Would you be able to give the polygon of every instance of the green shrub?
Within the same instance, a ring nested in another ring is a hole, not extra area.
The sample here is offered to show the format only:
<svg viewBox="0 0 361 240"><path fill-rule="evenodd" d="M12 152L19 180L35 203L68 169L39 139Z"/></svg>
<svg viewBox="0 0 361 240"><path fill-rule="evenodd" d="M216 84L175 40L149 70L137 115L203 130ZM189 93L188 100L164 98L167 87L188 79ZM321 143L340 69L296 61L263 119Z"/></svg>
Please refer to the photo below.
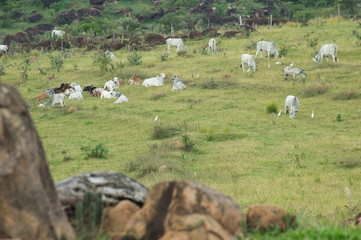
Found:
<svg viewBox="0 0 361 240"><path fill-rule="evenodd" d="M21 79L22 78L25 80L29 79L28 78L28 73L32 70L31 66L31 62L29 54L26 54L23 61L18 65L18 69L20 70Z"/></svg>
<svg viewBox="0 0 361 240"><path fill-rule="evenodd" d="M108 150L103 143L99 143L93 148L89 146L82 146L80 150L86 154L85 158L87 159L90 158L106 158L108 153Z"/></svg>
<svg viewBox="0 0 361 240"><path fill-rule="evenodd" d="M130 55L127 57L128 61L131 66L140 65L142 62L142 57L143 56L139 55L136 51L134 52Z"/></svg>
<svg viewBox="0 0 361 240"><path fill-rule="evenodd" d="M266 112L269 114L273 113L277 113L278 111L278 107L276 103L270 103L266 105Z"/></svg>
<svg viewBox="0 0 361 240"><path fill-rule="evenodd" d="M49 58L51 67L52 69L56 69L57 71L58 72L59 72L61 68L62 68L64 63L64 59L61 54L57 54L51 55L52 54L47 54L45 55Z"/></svg>
<svg viewBox="0 0 361 240"><path fill-rule="evenodd" d="M341 113L338 113L337 118L336 116L336 121L339 122L343 121L342 120Z"/></svg>
<svg viewBox="0 0 361 240"><path fill-rule="evenodd" d="M163 61L167 61L169 56L169 55L167 52L166 54L162 54L160 57L160 59L163 63Z"/></svg>
<svg viewBox="0 0 361 240"><path fill-rule="evenodd" d="M312 38L308 38L306 39L307 41L308 46L313 48L314 47L318 45L318 38L316 37Z"/></svg>
<svg viewBox="0 0 361 240"><path fill-rule="evenodd" d="M132 15L131 15L124 17L119 20L119 24L124 32L128 33L133 34L138 27L139 25L137 18L136 18Z"/></svg>
<svg viewBox="0 0 361 240"><path fill-rule="evenodd" d="M308 87L303 90L303 96L308 98L309 97L313 97L319 95L325 94L329 89L329 87L323 84L319 83Z"/></svg>
<svg viewBox="0 0 361 240"><path fill-rule="evenodd" d="M188 131L188 127L186 123L184 123L184 132L182 136L182 141L184 145L184 150L187 151L192 151L194 149L194 145L195 145L193 141L190 138Z"/></svg>

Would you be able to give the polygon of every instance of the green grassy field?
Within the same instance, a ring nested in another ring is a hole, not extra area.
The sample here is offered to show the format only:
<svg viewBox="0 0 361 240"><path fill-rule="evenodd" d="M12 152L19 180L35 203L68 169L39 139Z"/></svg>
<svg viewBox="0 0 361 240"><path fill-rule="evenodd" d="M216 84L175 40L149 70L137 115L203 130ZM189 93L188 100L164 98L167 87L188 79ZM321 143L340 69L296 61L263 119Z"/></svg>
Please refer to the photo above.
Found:
<svg viewBox="0 0 361 240"><path fill-rule="evenodd" d="M166 53L166 45L159 46L149 51L141 51L142 65L130 66L127 61L128 52L122 50L114 52L117 58L126 65L118 77L127 80L131 74L136 73L144 77L152 77L164 72L167 78L163 87L145 88L139 85L121 85L120 89L129 99L129 103L113 104L115 99L90 98L85 93L83 101L67 101L65 108L58 107L40 108L34 97L50 86L58 87L62 82L76 82L83 86L89 83L101 87L114 76L100 71L94 59L98 52L87 52L82 49L74 49L75 54L65 59L64 67L58 72L50 68L49 58L38 52L31 52L37 59L31 63L32 69L29 74L29 79L17 86L27 103L46 152L51 171L56 182L81 172L107 170L123 172L149 187L161 181L176 179L184 179L197 181L210 186L229 196L244 208L256 203L274 204L307 217L310 221L338 223L360 211L361 163L361 98L335 101L334 97L345 90L353 90L360 95L361 52L351 31L357 27L357 22L337 22L330 18L322 27L312 24L304 29L290 25L272 29L260 28L249 37L255 41L264 40L276 42L277 49L282 45L293 45L284 59L256 59L258 70L254 73L243 73L239 66L242 53L255 54L256 50L245 50L251 41L241 36L229 39L217 37L219 53L206 55L201 54L201 47L208 39L196 41L187 40L188 55L178 57L174 48L167 61L161 61L160 56ZM296 118L280 117L266 113L266 104L276 103L279 110L284 108L284 102L287 95L294 95L300 100L300 107ZM339 62L313 63L312 58L322 43L337 43ZM94 146L102 142L110 152L107 159L85 159L85 154L79 149L85 145ZM283 68L293 62L295 67L307 70L306 83L283 80ZM180 130L174 137L161 140L152 139L156 114L160 117L157 126L177 126ZM181 140L185 134L185 123L190 140L195 144L192 151L175 150L170 148L168 143ZM1 81L15 84L20 77L20 70L14 65L6 69ZM188 89L181 92L171 92L173 75L180 75ZM328 91L324 94L307 97L320 84L326 85ZM21 54L8 59L10 64L19 64L23 58ZM308 46L308 39L319 38L314 49ZM80 110L67 115L66 110L73 105ZM351 189L351 198L346 197L345 186ZM169 166L165 172L156 170L162 165ZM44 69L48 73L42 76L37 68ZM45 77L53 74L55 78L49 82ZM154 67L146 69L147 63L154 63ZM210 81L214 89L205 88ZM315 112L315 119L311 119L311 110ZM154 97L161 92L165 97ZM342 122L336 120L340 113ZM277 60L283 63L276 65Z"/></svg>

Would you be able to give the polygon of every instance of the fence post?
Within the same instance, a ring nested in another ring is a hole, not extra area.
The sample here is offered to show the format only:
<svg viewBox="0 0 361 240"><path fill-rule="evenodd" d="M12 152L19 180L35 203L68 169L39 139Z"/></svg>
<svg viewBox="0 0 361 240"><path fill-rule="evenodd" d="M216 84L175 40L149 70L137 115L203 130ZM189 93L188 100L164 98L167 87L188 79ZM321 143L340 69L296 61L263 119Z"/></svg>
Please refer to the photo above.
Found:
<svg viewBox="0 0 361 240"><path fill-rule="evenodd" d="M272 29L272 15L270 15L270 29Z"/></svg>
<svg viewBox="0 0 361 240"><path fill-rule="evenodd" d="M340 23L340 4L338 4L338 23Z"/></svg>
<svg viewBox="0 0 361 240"><path fill-rule="evenodd" d="M207 28L208 30L210 26L210 22L208 17L208 24Z"/></svg>
<svg viewBox="0 0 361 240"><path fill-rule="evenodd" d="M243 25L242 20L242 16L238 17L240 18L240 26L242 26Z"/></svg>
<svg viewBox="0 0 361 240"><path fill-rule="evenodd" d="M115 43L115 32L113 32L113 43Z"/></svg>
<svg viewBox="0 0 361 240"><path fill-rule="evenodd" d="M172 23L171 24L171 34L172 38L174 34L174 29Z"/></svg>

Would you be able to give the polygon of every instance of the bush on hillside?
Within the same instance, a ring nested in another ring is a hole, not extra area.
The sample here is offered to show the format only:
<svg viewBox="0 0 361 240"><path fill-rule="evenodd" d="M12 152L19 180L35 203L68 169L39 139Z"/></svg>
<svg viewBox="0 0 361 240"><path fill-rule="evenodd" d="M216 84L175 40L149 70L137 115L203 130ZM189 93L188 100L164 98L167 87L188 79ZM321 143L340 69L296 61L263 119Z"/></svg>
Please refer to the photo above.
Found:
<svg viewBox="0 0 361 240"><path fill-rule="evenodd" d="M319 95L325 94L329 89L329 87L323 84L319 83L308 87L303 90L303 96L308 98L309 97L313 97Z"/></svg>
<svg viewBox="0 0 361 240"><path fill-rule="evenodd" d="M266 105L266 112L269 114L273 113L277 113L278 109L278 107L276 103L270 103Z"/></svg>
<svg viewBox="0 0 361 240"><path fill-rule="evenodd" d="M333 98L335 100L347 100L360 98L360 94L357 91L353 90L344 90L336 94Z"/></svg>

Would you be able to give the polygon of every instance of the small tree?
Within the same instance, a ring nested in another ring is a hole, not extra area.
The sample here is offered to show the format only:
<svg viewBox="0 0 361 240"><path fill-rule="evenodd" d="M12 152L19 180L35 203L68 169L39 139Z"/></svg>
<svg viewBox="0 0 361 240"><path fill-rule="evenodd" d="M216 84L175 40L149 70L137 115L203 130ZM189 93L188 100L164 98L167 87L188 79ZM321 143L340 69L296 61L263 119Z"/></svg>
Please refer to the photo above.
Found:
<svg viewBox="0 0 361 240"><path fill-rule="evenodd" d="M120 26L121 26L123 31L131 34L132 36L133 34L139 25L138 21L134 16L130 15L120 19Z"/></svg>

